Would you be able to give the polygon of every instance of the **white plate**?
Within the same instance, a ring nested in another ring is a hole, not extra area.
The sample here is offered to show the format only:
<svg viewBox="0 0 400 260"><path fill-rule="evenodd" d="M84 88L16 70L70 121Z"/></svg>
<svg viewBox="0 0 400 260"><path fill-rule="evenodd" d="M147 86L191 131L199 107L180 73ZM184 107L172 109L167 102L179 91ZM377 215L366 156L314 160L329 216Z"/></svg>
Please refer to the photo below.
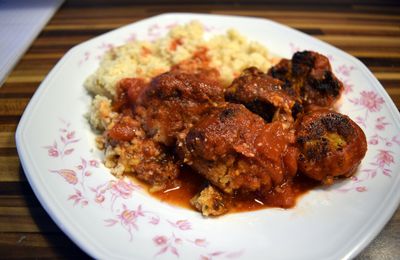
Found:
<svg viewBox="0 0 400 260"><path fill-rule="evenodd" d="M400 199L400 119L398 111L383 88L370 72L360 61L330 45L287 27L265 19L212 15L174 14L156 16L115 30L74 47L57 64L42 83L29 104L20 122L16 135L17 147L24 170L35 193L45 209L63 231L77 244L92 257L112 259L199 259L226 259L230 258L251 259L337 259L354 257L375 237L396 210ZM165 204L149 196L137 185L125 180L116 180L101 163L101 153L95 150L94 135L84 117L91 99L83 89L83 81L99 66L99 56L111 46L119 45L136 38L150 40L165 34L170 27L177 23L184 23L197 19L205 25L209 34L221 33L232 27L250 39L262 43L274 53L284 57L290 57L294 51L305 49L318 51L330 57L335 72L347 87L340 111L349 115L361 125L368 139L369 149L355 177L328 188L320 188L312 191L300 199L296 207L290 210L268 209L253 212L230 214L214 219L203 218L199 213Z"/></svg>

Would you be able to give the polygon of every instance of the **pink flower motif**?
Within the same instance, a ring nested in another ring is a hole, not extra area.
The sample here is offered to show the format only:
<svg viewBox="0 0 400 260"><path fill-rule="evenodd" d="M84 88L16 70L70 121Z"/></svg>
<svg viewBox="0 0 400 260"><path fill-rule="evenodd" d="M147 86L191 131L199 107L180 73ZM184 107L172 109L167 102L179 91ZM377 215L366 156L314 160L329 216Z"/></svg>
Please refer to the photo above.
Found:
<svg viewBox="0 0 400 260"><path fill-rule="evenodd" d="M368 143L372 145L377 145L379 143L379 139L377 135L375 135L371 137Z"/></svg>
<svg viewBox="0 0 400 260"><path fill-rule="evenodd" d="M164 236L155 236L153 239L153 240L157 247L158 246L162 248L157 252L155 256L163 254L167 252L169 252L173 254L178 257L180 256L176 247L177 245L181 244L182 240L183 239L177 238L173 233L172 236L169 238L168 238Z"/></svg>
<svg viewBox="0 0 400 260"><path fill-rule="evenodd" d="M85 51L83 55L83 59L79 60L78 64L79 66L83 64L84 62L88 61L90 57L90 53L89 51Z"/></svg>
<svg viewBox="0 0 400 260"><path fill-rule="evenodd" d="M48 155L51 157L58 157L59 155L58 146L57 148L57 143L58 142L54 141L53 145L45 146L42 148L48 149Z"/></svg>
<svg viewBox="0 0 400 260"><path fill-rule="evenodd" d="M175 22L165 25L165 28L169 30L170 30L178 25L178 23L176 22Z"/></svg>
<svg viewBox="0 0 400 260"><path fill-rule="evenodd" d="M63 154L66 155L72 154L71 153L75 150L72 148L70 149L65 150Z"/></svg>
<svg viewBox="0 0 400 260"><path fill-rule="evenodd" d="M133 33L129 34L128 39L127 37L126 42L133 42L137 40L137 34L135 32L131 32Z"/></svg>
<svg viewBox="0 0 400 260"><path fill-rule="evenodd" d="M208 244L206 240L207 239L195 239L194 244L197 246L202 247L206 247Z"/></svg>
<svg viewBox="0 0 400 260"><path fill-rule="evenodd" d="M75 189L75 194L72 195L68 197L68 200L73 200L74 202L74 206L80 203L82 207L88 205L88 201L83 195L81 191L77 189Z"/></svg>
<svg viewBox="0 0 400 260"><path fill-rule="evenodd" d="M376 120L376 123L375 128L378 130L384 130L387 125L390 125L390 123L386 122L385 121L386 118L383 115L382 117L378 117Z"/></svg>
<svg viewBox="0 0 400 260"><path fill-rule="evenodd" d="M96 167L99 167L99 162L96 160L90 160L89 162L90 166L98 168Z"/></svg>
<svg viewBox="0 0 400 260"><path fill-rule="evenodd" d="M149 223L153 225L158 225L160 221L161 220L157 217L151 217Z"/></svg>
<svg viewBox="0 0 400 260"><path fill-rule="evenodd" d="M158 24L154 24L150 26L147 31L147 36L149 41L153 41L160 37L161 35L161 31L162 29Z"/></svg>
<svg viewBox="0 0 400 260"><path fill-rule="evenodd" d="M344 94L347 94L353 91L353 84L352 84L347 80L343 80L344 90Z"/></svg>
<svg viewBox="0 0 400 260"><path fill-rule="evenodd" d="M58 157L59 154L57 150L53 148L49 148L51 149L48 149L48 152L49 156L54 157Z"/></svg>
<svg viewBox="0 0 400 260"><path fill-rule="evenodd" d="M111 196L110 200L111 202L111 210L114 211L114 206L116 201L120 198L125 199L129 199L132 195L134 190L140 189L140 186L133 184L129 179L125 178L123 179L115 180L111 180L96 187L90 187L90 191L94 192L96 198L103 198L98 200L98 204L99 203L103 202L106 198L103 199L108 192ZM89 165L90 164L94 165L94 161L89 161ZM83 170L81 171L85 171L84 168L85 168L82 164Z"/></svg>
<svg viewBox="0 0 400 260"><path fill-rule="evenodd" d="M111 50L114 46L114 45L110 43L106 43L104 42L96 48L107 51Z"/></svg>
<svg viewBox="0 0 400 260"><path fill-rule="evenodd" d="M353 175L354 176L352 176L349 178L353 181L358 181L358 177Z"/></svg>
<svg viewBox="0 0 400 260"><path fill-rule="evenodd" d="M360 186L356 188L356 191L361 192L365 192L367 190L365 186Z"/></svg>
<svg viewBox="0 0 400 260"><path fill-rule="evenodd" d="M383 98L379 97L376 92L370 91L362 91L360 94L361 96L359 100L359 104L362 106L363 106L369 110L371 112L377 112L381 109L381 105L385 103L384 102Z"/></svg>
<svg viewBox="0 0 400 260"><path fill-rule="evenodd" d="M343 64L338 67L336 71L338 72L336 73L342 74L342 75L347 77L350 76L350 72L355 69L353 66L348 66L345 64Z"/></svg>
<svg viewBox="0 0 400 260"><path fill-rule="evenodd" d="M69 131L68 128L70 127L70 123L68 123L63 120L61 120L65 127L66 128L60 128L59 130L60 134L59 138L61 142L61 147L58 147L57 142L58 141L54 141L53 145L48 146L44 146L45 149L48 149L48 155L51 157L59 157L59 155L62 159L65 155L71 155L74 150L73 148L69 148L70 145L79 141L80 140L75 138L75 132L73 131Z"/></svg>
<svg viewBox="0 0 400 260"><path fill-rule="evenodd" d="M104 202L105 198L105 196L101 194L97 194L99 195L96 195L95 200L95 202L100 204Z"/></svg>
<svg viewBox="0 0 400 260"><path fill-rule="evenodd" d="M189 230L191 229L191 225L189 221L185 220L180 220L176 222L176 226L177 225L179 229L184 230Z"/></svg>
<svg viewBox="0 0 400 260"><path fill-rule="evenodd" d="M69 132L66 136L68 140L73 139L75 134L75 131L71 131L73 132Z"/></svg>
<svg viewBox="0 0 400 260"><path fill-rule="evenodd" d="M116 181L110 181L111 189L115 196L124 198L125 199L130 198L133 192L137 186L133 185L132 182L129 181L125 181L124 179L120 179Z"/></svg>
<svg viewBox="0 0 400 260"><path fill-rule="evenodd" d="M167 243L168 239L164 236L157 236L153 238L154 243L158 246L163 245L165 245Z"/></svg>
<svg viewBox="0 0 400 260"><path fill-rule="evenodd" d="M366 127L366 119L359 116L358 115L355 119L355 121L356 123L365 127Z"/></svg>
<svg viewBox="0 0 400 260"><path fill-rule="evenodd" d="M384 165L390 166L390 164L394 163L394 158L392 154L393 153L392 151L384 150L379 150L379 152L377 156L376 157L376 161L378 165L380 168L384 168L386 166Z"/></svg>
<svg viewBox="0 0 400 260"><path fill-rule="evenodd" d="M139 218L141 217L145 217L145 215L141 205L138 206L136 210L131 210L124 204L122 204L122 212L116 216L118 218L116 219L105 219L106 225L110 227L115 225L116 223L120 223L123 228L128 232L130 237L131 242L133 237L132 233L133 229L135 230L139 230L139 228L137 224Z"/></svg>
<svg viewBox="0 0 400 260"><path fill-rule="evenodd" d="M59 174L61 176L69 183L75 185L78 183L78 180L76 172L72 170L68 169L62 169L60 170L50 170L50 172L54 172Z"/></svg>
<svg viewBox="0 0 400 260"><path fill-rule="evenodd" d="M212 259L224 257L225 258L229 258L231 259L240 257L243 253L243 250L239 250L241 251L231 252L217 251L210 253L209 253L206 255L201 255L200 258L202 260L212 260Z"/></svg>
<svg viewBox="0 0 400 260"><path fill-rule="evenodd" d="M175 223L171 221L168 221L172 226L177 228L181 230L189 230L191 229L191 225L189 221L187 220L179 220L175 222Z"/></svg>
<svg viewBox="0 0 400 260"><path fill-rule="evenodd" d="M123 225L129 226L130 225L136 229L137 229L137 227L135 223L136 221L136 217L137 217L134 210L130 210L125 207L127 206L125 206L123 211L119 216L121 221Z"/></svg>

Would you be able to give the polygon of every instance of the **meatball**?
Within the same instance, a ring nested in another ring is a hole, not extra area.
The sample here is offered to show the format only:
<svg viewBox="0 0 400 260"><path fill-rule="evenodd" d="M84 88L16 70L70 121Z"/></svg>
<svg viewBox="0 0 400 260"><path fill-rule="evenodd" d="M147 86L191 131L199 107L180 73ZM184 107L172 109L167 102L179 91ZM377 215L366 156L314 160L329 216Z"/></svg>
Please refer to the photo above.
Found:
<svg viewBox="0 0 400 260"><path fill-rule="evenodd" d="M268 122L275 120L292 123L297 114L302 111L302 106L294 97L287 94L282 88L283 82L265 74L256 68L252 67L244 70L240 77L236 78L228 88L225 95L227 101L235 103L239 103L245 105L248 109L264 118Z"/></svg>
<svg viewBox="0 0 400 260"><path fill-rule="evenodd" d="M268 191L274 186L285 182L289 177L294 175L297 169L297 157L296 149L290 145L294 142L294 134L284 129L282 123L277 121L267 125L262 118L252 113L242 105L238 104L227 103L220 107L211 108L209 112L185 134L181 134L178 144L183 162L189 165L213 184L224 192L230 194L238 192Z"/></svg>
<svg viewBox="0 0 400 260"><path fill-rule="evenodd" d="M330 107L339 99L344 88L342 82L334 75L328 58L316 52L310 51L303 51L294 53L291 62L290 60L284 59L279 63L268 71L268 75L269 75L284 82L284 90L301 98L304 105L316 105L322 107Z"/></svg>
<svg viewBox="0 0 400 260"><path fill-rule="evenodd" d="M334 177L342 176L347 177L353 174L367 151L367 144L365 135L359 126L347 116L336 112L325 109L312 111L305 115L297 122L296 129L296 142L300 152L298 166L300 172L314 179L328 184L332 182Z"/></svg>
<svg viewBox="0 0 400 260"><path fill-rule="evenodd" d="M137 100L135 111L139 117L147 135L156 141L168 146L174 145L176 140L176 135L199 120L202 114L209 108L224 100L223 92L223 88L213 81L209 81L199 75L193 75L174 71L165 73L158 76L153 79L150 84L140 95Z"/></svg>

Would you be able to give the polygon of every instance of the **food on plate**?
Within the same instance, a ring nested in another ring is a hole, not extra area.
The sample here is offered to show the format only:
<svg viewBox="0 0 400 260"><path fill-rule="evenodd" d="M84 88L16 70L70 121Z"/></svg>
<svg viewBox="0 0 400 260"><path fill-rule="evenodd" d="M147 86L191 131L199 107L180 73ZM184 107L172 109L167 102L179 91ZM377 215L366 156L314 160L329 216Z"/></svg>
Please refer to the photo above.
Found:
<svg viewBox="0 0 400 260"><path fill-rule="evenodd" d="M336 78L332 71L330 63L328 58L318 53L311 51L303 51L301 52L297 52L293 55L292 60L283 59L276 65L269 69L268 74L273 77L281 80L284 82L283 89L289 93L301 99L305 105L316 105L322 107L331 107L339 99L344 88L342 82Z"/></svg>
<svg viewBox="0 0 400 260"><path fill-rule="evenodd" d="M272 58L262 45L248 41L233 30L208 40L203 39L202 27L197 21L189 24L173 28L167 35L151 43L135 42L110 50L103 59L98 70L85 82L88 90L94 95L88 120L94 129L102 133L97 139L97 146L105 151L104 163L118 179L127 174L147 184L151 193L166 201L183 201L206 216L216 216L237 210L249 210L269 206L288 208L294 206L298 195L318 184L332 184L336 178L352 176L367 151L366 138L361 128L348 117L332 110L343 90L343 84L333 74L329 60L321 54L310 51L296 52L291 60L283 59L272 68Z"/></svg>
<svg viewBox="0 0 400 260"><path fill-rule="evenodd" d="M209 63L210 67L214 68L218 68L221 82L226 85L230 84L235 76L241 73L242 70L248 67L254 66L264 71L268 70L271 66L271 61L270 56L266 48L260 44L255 42L249 41L242 36L235 30L228 30L226 34L218 35L208 40L204 37L205 32L202 24L196 21L183 25L179 25L171 29L167 35L152 42L148 41L133 41L119 47L113 48L104 55L100 63L100 67L86 80L85 86L90 92L110 98L114 97L116 93L116 85L121 79L133 77L142 78L147 80L170 70L172 66L179 64L186 63L182 66L192 63L196 63L204 57L204 52L207 52L207 58L204 62Z"/></svg>
<svg viewBox="0 0 400 260"><path fill-rule="evenodd" d="M108 126L108 130L104 132L105 142L107 142L106 151L106 159L105 163L107 167L111 168L117 176L121 171L126 172L134 172L136 177L152 186L155 189L161 189L165 187L165 184L175 179L179 173L179 167L174 163L173 156L167 152L165 148L159 143L152 139L147 137L141 126L140 122L128 115L121 114Z"/></svg>
<svg viewBox="0 0 400 260"><path fill-rule="evenodd" d="M155 77L146 89L138 96L137 100L132 100L135 105L134 110L140 119L143 127L149 137L167 146L175 144L178 136L183 131L199 120L206 111L217 104L224 101L224 90L218 83L201 77L202 73L194 74L188 74L180 72L172 72L167 72Z"/></svg>
<svg viewBox="0 0 400 260"><path fill-rule="evenodd" d="M294 122L295 116L303 110L301 103L296 97L287 93L283 88L283 82L264 73L257 68L252 67L244 70L242 74L238 78L234 79L232 83L226 90L226 100L230 102L243 104L251 111L263 117L266 122L270 122L279 118L280 121L287 121L289 125Z"/></svg>
<svg viewBox="0 0 400 260"><path fill-rule="evenodd" d="M210 185L202 190L190 200L190 203L199 211L205 216L216 216L221 215L228 212L227 204L222 193L212 186Z"/></svg>
<svg viewBox="0 0 400 260"><path fill-rule="evenodd" d="M296 174L296 153L289 148L294 145L294 133L284 129L282 122L277 121L268 124L259 116L253 113L240 104L223 103L218 107L211 108L194 126L188 128L187 134L182 134L181 139L177 143L177 149L182 151L182 161L190 166L197 172L202 175L210 182L225 193L230 194L257 191L270 191L272 187L280 185Z"/></svg>
<svg viewBox="0 0 400 260"><path fill-rule="evenodd" d="M352 175L364 156L367 149L366 137L364 133L358 125L347 116L327 109L320 109L304 114L295 127L296 131L296 142L300 151L298 163L299 171L304 174L312 178L323 182L329 184L333 182L334 177L341 176L347 177Z"/></svg>

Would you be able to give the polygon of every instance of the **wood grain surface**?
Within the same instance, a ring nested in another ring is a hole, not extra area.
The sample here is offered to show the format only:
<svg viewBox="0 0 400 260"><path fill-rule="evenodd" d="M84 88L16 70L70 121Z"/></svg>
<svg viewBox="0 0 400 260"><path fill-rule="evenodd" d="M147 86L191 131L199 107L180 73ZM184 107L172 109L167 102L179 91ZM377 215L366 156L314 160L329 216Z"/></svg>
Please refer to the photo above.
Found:
<svg viewBox="0 0 400 260"><path fill-rule="evenodd" d="M53 222L39 203L32 191L21 168L15 145L14 132L26 105L41 82L50 70L70 48L81 42L119 27L159 13L170 12L192 12L254 16L271 19L299 30L330 43L359 58L375 75L395 102L396 106L400 109L400 7L393 0L380 6L378 1L372 1L369 6L357 1L340 1L336 6L332 0L318 6L319 1L308 1L311 5L300 4L294 1L276 1L271 4L261 4L263 1L256 1L257 5L241 5L235 1L222 5L133 5L124 0L113 7L108 1L100 1L99 5L93 0L85 4L75 1L65 3L50 21L19 62L0 89L0 258L88 258ZM360 255L356 259L400 259L400 211L399 208L384 229Z"/></svg>

